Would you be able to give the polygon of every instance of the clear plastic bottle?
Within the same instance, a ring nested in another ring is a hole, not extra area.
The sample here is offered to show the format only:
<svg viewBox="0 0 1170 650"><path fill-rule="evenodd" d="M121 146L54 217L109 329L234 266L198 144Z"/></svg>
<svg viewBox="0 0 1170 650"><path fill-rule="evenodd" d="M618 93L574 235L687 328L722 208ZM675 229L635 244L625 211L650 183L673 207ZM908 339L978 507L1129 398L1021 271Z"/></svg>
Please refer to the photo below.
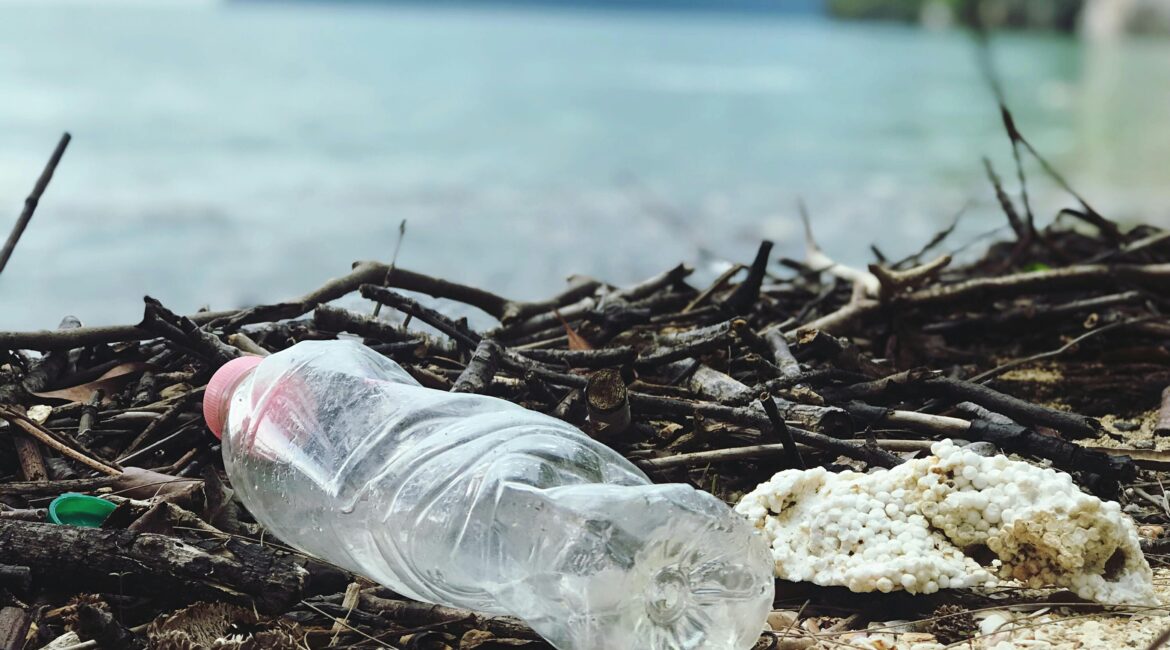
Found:
<svg viewBox="0 0 1170 650"><path fill-rule="evenodd" d="M237 494L257 519L282 540L307 553L369 577L400 594L428 602L520 617L561 650L658 649L744 650L753 646L762 630L773 598L772 562L765 543L748 524L712 495L681 484L656 485L623 457L564 422L496 398L425 389L397 364L355 341L303 342L266 358L246 357L225 365L210 382L203 407L209 427L222 437L225 465Z"/></svg>

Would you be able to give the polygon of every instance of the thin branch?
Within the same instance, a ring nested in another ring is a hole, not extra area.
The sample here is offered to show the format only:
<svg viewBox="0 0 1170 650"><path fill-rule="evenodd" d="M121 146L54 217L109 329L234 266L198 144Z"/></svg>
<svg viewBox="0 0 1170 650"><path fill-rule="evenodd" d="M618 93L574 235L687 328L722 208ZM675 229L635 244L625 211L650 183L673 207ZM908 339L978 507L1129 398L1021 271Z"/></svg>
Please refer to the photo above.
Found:
<svg viewBox="0 0 1170 650"><path fill-rule="evenodd" d="M93 459L59 441L47 431L24 415L15 410L5 406L0 406L0 418L6 420L40 442L64 455L101 473L115 476L122 474L120 469L105 462Z"/></svg>
<svg viewBox="0 0 1170 650"><path fill-rule="evenodd" d="M0 272L2 272L9 260L19 240L32 218L43 194L51 180L58 165L71 139L71 135L67 131L61 137L55 149L37 181L30 195L26 198L24 207L4 246L0 251Z"/></svg>
<svg viewBox="0 0 1170 650"><path fill-rule="evenodd" d="M971 377L968 381L973 382L985 381L1016 367L1062 354L1085 340L1115 329L1155 320L1153 316L1146 316L1115 322L1090 331L1071 340L1057 349L1014 360L1003 364L992 369Z"/></svg>
<svg viewBox="0 0 1170 650"><path fill-rule="evenodd" d="M633 392L629 392L630 405L636 413L671 415L689 418L696 412L708 418L763 430L773 425L762 409L747 407L732 407L708 402L677 399ZM892 467L903 461L895 455L864 445L791 426L787 427L796 441L819 449L861 460L875 466Z"/></svg>
<svg viewBox="0 0 1170 650"><path fill-rule="evenodd" d="M755 460L788 455L789 451L785 443L772 443L686 453L634 461L643 469L658 470L704 465L712 463L734 461ZM878 440L873 444L876 448L890 452L912 452L929 451L933 441L927 440ZM797 450L811 453L819 451L817 447L797 442ZM851 442L842 442L860 449L869 443Z"/></svg>
<svg viewBox="0 0 1170 650"><path fill-rule="evenodd" d="M952 284L933 287L902 295L895 300L895 304L926 305L949 303L966 300L975 301L990 297L1007 297L1040 291L1081 290L1137 285L1147 287L1152 291L1165 292L1170 280L1170 263L1142 265L1106 265L1100 264L1078 265L1054 269L1020 273L999 277L981 277Z"/></svg>
<svg viewBox="0 0 1170 650"><path fill-rule="evenodd" d="M934 235L926 244L915 253L908 256L891 265L890 268L896 269L901 268L907 264L917 264L922 257L931 250L939 245L947 239L955 230L963 217L971 205L971 201L968 201L956 212L948 226Z"/></svg>
<svg viewBox="0 0 1170 650"><path fill-rule="evenodd" d="M397 260L406 231L406 219L402 219L398 228L398 235L390 264L385 277L382 283L384 286L390 284L390 279L396 267ZM382 305L376 302L372 315L375 319L379 316Z"/></svg>
<svg viewBox="0 0 1170 650"><path fill-rule="evenodd" d="M1031 235L1031 218L1029 215L1029 223L1025 224L1021 219L1014 203L1004 189L1000 178L995 171L990 160L984 156L983 161L986 173L995 191L996 198L1019 242L1027 241ZM1013 151L1017 153L1018 161L1018 151L1013 140Z"/></svg>
<svg viewBox="0 0 1170 650"><path fill-rule="evenodd" d="M304 315L320 305L342 297L358 289L362 284L381 283L385 278L390 266L375 262L357 262L349 274L330 280L318 288L300 297L285 302L246 309L197 313L187 317L197 325L222 325L229 330L248 324L294 318ZM49 330L18 332L0 332L0 349L25 349L42 350L69 349L99 344L152 339L159 335L136 325L101 327L82 327L65 330ZM482 290L441 280L398 267L390 279L394 287L454 300L477 307L491 314L502 311L511 301Z"/></svg>
<svg viewBox="0 0 1170 650"><path fill-rule="evenodd" d="M779 412L773 396L765 392L760 394L760 402L772 425L771 433L774 437L779 438L786 449L789 460L796 468L803 469L807 467L785 422Z"/></svg>
<svg viewBox="0 0 1170 650"><path fill-rule="evenodd" d="M361 295L366 298L391 307L420 320L450 337L459 343L473 350L478 346L481 336L439 312L424 306L411 298L376 285L366 284L360 286Z"/></svg>

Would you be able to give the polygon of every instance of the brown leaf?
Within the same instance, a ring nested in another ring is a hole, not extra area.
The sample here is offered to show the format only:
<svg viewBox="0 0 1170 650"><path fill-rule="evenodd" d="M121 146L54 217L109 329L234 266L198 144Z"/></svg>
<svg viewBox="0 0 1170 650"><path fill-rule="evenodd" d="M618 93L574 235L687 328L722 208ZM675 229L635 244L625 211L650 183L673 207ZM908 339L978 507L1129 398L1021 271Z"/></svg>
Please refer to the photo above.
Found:
<svg viewBox="0 0 1170 650"><path fill-rule="evenodd" d="M186 507L193 507L197 499L201 496L202 481L177 477L136 467L125 467L123 473L116 478L112 486L116 494L130 498L145 500L157 498Z"/></svg>
<svg viewBox="0 0 1170 650"><path fill-rule="evenodd" d="M568 350L590 350L594 347L576 332L572 328L566 320L560 314L558 310L553 312L560 321L565 329L568 340Z"/></svg>
<svg viewBox="0 0 1170 650"><path fill-rule="evenodd" d="M35 392L31 394L44 398L65 400L71 402L83 402L91 398L95 390L102 390L108 395L116 392L122 388L126 383L146 370L151 366L142 362L129 362L115 366L95 380L71 387L51 391Z"/></svg>
<svg viewBox="0 0 1170 650"><path fill-rule="evenodd" d="M129 530L140 533L149 533L167 535L175 535L173 523L169 518L167 504L159 501L152 506L131 523L125 527ZM122 504L119 509L127 506L129 502ZM114 514L118 514L116 510Z"/></svg>

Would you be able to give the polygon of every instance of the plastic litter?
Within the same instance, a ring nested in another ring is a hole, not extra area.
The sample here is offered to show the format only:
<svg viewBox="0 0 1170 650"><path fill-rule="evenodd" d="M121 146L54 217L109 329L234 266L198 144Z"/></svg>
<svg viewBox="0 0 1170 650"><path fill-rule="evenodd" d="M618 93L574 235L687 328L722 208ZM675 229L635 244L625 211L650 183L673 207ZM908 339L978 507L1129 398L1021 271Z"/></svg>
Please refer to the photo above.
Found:
<svg viewBox="0 0 1170 650"><path fill-rule="evenodd" d="M744 650L753 646L765 627L773 596L772 562L763 538L714 496L681 484L655 485L629 461L564 422L494 397L424 389L399 365L354 341L309 341L264 358L241 358L227 364L210 380L203 409L210 429L222 436L225 465L239 497L259 521L283 541L303 551L369 577L397 592L423 601L521 617L560 650L610 648Z"/></svg>
<svg viewBox="0 0 1170 650"><path fill-rule="evenodd" d="M1082 597L1108 604L1157 605L1152 572L1140 548L1136 526L1115 502L1106 502L1082 492L1067 474L998 456L987 457L946 440L932 445L932 455L882 471L830 473L823 468L782 471L744 497L736 508L770 539L777 576L790 580L844 586L856 592L896 591L931 594L941 589L996 585L998 579L1019 581L1029 587L1062 586Z"/></svg>
<svg viewBox="0 0 1170 650"><path fill-rule="evenodd" d="M75 493L63 493L57 497L49 504L48 515L50 523L86 527L100 527L109 516L117 508L116 504L97 497Z"/></svg>

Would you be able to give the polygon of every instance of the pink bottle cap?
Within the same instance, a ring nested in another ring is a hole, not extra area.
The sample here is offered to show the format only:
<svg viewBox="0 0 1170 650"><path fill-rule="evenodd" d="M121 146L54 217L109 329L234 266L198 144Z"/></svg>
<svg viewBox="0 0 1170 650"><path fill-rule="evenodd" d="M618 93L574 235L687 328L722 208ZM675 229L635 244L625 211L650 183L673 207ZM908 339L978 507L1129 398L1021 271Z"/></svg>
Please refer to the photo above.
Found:
<svg viewBox="0 0 1170 650"><path fill-rule="evenodd" d="M206 389L203 402L203 413L205 421L208 427L218 438L222 438L222 433L227 414L226 404L231 392L238 384L241 378L263 361L263 357L255 356L243 356L232 360L225 364L216 371L210 380Z"/></svg>

